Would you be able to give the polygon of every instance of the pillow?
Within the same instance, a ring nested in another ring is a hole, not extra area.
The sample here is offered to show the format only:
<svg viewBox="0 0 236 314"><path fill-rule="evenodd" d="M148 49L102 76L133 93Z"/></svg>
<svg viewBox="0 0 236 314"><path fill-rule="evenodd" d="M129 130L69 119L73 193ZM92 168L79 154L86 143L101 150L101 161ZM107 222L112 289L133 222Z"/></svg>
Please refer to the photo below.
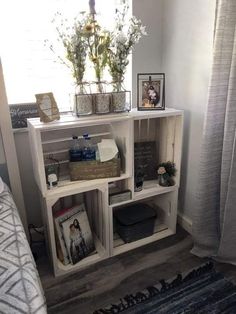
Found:
<svg viewBox="0 0 236 314"><path fill-rule="evenodd" d="M4 188L4 184L0 176L0 194L3 192Z"/></svg>

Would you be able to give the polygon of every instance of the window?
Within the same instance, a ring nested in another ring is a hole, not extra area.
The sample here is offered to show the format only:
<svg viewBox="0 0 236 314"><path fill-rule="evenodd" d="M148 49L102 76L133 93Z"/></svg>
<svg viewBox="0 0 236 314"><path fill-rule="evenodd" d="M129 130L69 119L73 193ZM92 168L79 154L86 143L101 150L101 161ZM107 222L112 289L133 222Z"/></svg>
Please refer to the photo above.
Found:
<svg viewBox="0 0 236 314"><path fill-rule="evenodd" d="M69 96L74 94L73 82L73 78L68 68L58 62L57 58L45 44L45 39L52 43L58 37L52 20L56 12L61 12L66 18L74 17L81 11L88 11L88 0L43 0L39 1L25 0L9 0L4 2L0 11L0 55L2 62L7 93L9 103L35 102L35 93L40 93L52 91L59 106L60 110L67 110L72 108L72 98ZM119 0L96 0L96 11L100 16L102 21L106 23L106 27L112 26L114 9ZM131 78L131 72L129 68L128 72Z"/></svg>

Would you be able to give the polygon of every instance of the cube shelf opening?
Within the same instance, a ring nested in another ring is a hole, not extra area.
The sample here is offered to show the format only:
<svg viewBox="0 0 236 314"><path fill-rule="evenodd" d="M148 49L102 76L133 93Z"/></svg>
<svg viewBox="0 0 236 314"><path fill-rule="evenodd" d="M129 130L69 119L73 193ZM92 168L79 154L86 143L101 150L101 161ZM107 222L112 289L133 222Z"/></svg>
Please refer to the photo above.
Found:
<svg viewBox="0 0 236 314"><path fill-rule="evenodd" d="M177 191L169 192L168 193L148 198L139 202L129 203L133 205L137 204L144 203L148 205L156 211L156 217L153 231L152 235L138 240L133 242L127 243L122 239L117 232L116 227L116 221L113 215L112 219L113 227L112 233L113 241L113 245L111 249L114 255L116 255L143 245L160 239L175 233L176 223L176 216L175 205L177 201ZM113 212L118 209L126 207L125 206L114 207Z"/></svg>
<svg viewBox="0 0 236 314"><path fill-rule="evenodd" d="M170 161L176 163L177 171L175 181L176 185L179 185L179 176L180 158L182 130L182 116L169 116L167 117L163 117L134 120L134 173L140 171L144 173L143 182L143 189L151 189L158 184L157 179L157 173L158 163ZM140 165L142 166L140 170Z"/></svg>
<svg viewBox="0 0 236 314"><path fill-rule="evenodd" d="M58 260L54 265L54 270L56 274L74 270L95 262L104 258L108 255L108 229L105 212L106 208L103 192L98 189L94 189L88 191L59 198L52 207L52 211L54 223L54 237L50 241L56 243L54 255L55 254ZM74 227L76 220L79 225L78 230L74 229ZM74 256L75 260L73 260L72 252L75 252Z"/></svg>
<svg viewBox="0 0 236 314"><path fill-rule="evenodd" d="M83 134L88 134L91 138L91 144L95 145L103 139L114 139L117 145L121 162L121 174L128 176L130 173L130 159L129 155L131 150L130 147L130 139L126 136L130 126L126 120L124 121L113 121L115 122L96 125L78 126L69 126L62 129L44 129L40 132L42 147L42 155L43 169L42 176L44 177L45 187L43 188L47 189L46 178L46 168L51 165L55 165L58 170L57 172L58 176L58 186L61 187L75 183L70 181L69 161L70 163L69 151L73 144L72 140L72 136L77 135L82 148L83 144Z"/></svg>

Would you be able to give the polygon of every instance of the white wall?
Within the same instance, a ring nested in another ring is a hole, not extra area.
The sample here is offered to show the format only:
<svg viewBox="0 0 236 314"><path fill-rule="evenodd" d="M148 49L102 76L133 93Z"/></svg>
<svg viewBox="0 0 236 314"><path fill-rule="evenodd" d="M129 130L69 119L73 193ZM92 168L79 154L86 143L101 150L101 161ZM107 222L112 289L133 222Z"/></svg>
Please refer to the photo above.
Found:
<svg viewBox="0 0 236 314"><path fill-rule="evenodd" d="M160 68L161 68L162 50L162 0L133 0L133 14L142 21L143 25L145 25L148 36L143 36L140 41L135 47L132 58L132 103L133 107L137 107L137 73L154 73L159 72Z"/></svg>
<svg viewBox="0 0 236 314"><path fill-rule="evenodd" d="M133 0L133 13L142 20L143 24L147 26L148 36L140 41L136 47L133 54L133 105L136 105L136 76L138 72L164 72L166 75L166 106L180 109L184 109L185 116L181 183L179 209L184 215L191 218L191 212L194 208L195 194L198 182L198 170L204 114L206 110L208 84L210 75L213 43L213 35L215 12L215 0L139 0Z"/></svg>
<svg viewBox="0 0 236 314"><path fill-rule="evenodd" d="M162 15L163 21L162 44L162 68L166 75L166 106L184 109L185 117L182 168L182 172L179 209L185 215L191 218L191 212L194 207L195 195L198 182L198 169L200 154L202 133L204 118L204 114L206 110L208 85L211 68L213 41L213 36L215 13L215 0L164 0Z"/></svg>

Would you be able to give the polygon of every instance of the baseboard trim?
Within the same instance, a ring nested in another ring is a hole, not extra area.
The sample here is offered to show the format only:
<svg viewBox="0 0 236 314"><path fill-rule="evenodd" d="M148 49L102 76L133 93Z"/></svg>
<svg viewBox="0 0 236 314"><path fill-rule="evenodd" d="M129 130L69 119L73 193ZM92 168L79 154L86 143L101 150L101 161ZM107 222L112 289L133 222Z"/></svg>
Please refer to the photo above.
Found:
<svg viewBox="0 0 236 314"><path fill-rule="evenodd" d="M185 215L181 213L178 213L178 224L185 230L190 234L192 234L192 220L188 217Z"/></svg>

